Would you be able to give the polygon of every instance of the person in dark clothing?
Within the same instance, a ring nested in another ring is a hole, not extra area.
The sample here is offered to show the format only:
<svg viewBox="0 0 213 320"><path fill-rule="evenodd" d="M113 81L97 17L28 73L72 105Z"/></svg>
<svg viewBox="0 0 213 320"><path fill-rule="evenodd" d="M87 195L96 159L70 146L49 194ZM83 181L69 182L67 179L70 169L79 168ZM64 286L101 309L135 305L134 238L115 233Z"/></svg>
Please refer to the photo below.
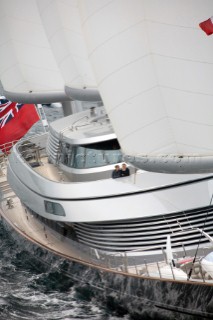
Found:
<svg viewBox="0 0 213 320"><path fill-rule="evenodd" d="M130 174L129 167L128 169L125 163L122 164L121 173L121 177L129 176Z"/></svg>
<svg viewBox="0 0 213 320"><path fill-rule="evenodd" d="M115 168L112 173L112 177L113 179L121 177L121 171L119 165L115 165Z"/></svg>

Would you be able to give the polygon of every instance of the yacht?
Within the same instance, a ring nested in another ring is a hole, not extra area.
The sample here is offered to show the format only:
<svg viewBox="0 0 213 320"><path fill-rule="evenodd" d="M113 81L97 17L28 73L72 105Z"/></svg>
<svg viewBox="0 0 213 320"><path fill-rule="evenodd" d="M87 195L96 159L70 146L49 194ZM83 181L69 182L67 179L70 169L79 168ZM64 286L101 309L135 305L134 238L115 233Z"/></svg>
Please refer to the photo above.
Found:
<svg viewBox="0 0 213 320"><path fill-rule="evenodd" d="M211 257L213 229L212 221L213 207L212 201L213 189L213 124L212 59L213 41L202 32L213 33L213 25L209 13L213 11L213 3L207 0L185 1L126 0L122 1L78 0L74 1L22 0L16 3L11 0L0 2L2 31L0 38L0 74L4 95L12 102L39 104L61 102L66 111L84 103L101 103L104 107L93 108L68 116L49 125L49 132L34 137L21 139L13 148L8 160L3 159L1 165L1 214L3 222L15 238L44 262L51 264L55 258L63 267L60 271L78 280L82 287L91 286L99 299L133 315L134 319L147 318L186 319L186 315L193 319L213 317ZM112 179L113 166L126 162L130 171L129 176Z"/></svg>
<svg viewBox="0 0 213 320"><path fill-rule="evenodd" d="M22 139L14 145L9 157L1 161L0 185L1 189L1 218L6 227L14 238L38 258L40 262L52 264L52 260L59 259L57 266L68 262L69 268L60 267L60 272L78 281L83 288L88 285L99 300L106 304L108 299L113 299L115 306L139 317L143 316L148 312L154 318L160 315L167 319L184 319L181 315L186 313L193 317L202 316L211 316L211 299L206 299L207 291L212 289L211 265L207 270L204 263L213 250L212 209L211 187L213 178L212 174L182 175L166 174L148 172L129 166L130 176L113 179L112 174L115 165L123 164L123 154L104 107L92 107L92 108L49 123L49 132ZM187 299L177 304L176 295L169 301L171 289L194 298L194 305ZM195 297L202 292L202 299L198 301ZM125 306L127 296L130 302ZM89 285L87 280L88 274L90 278Z"/></svg>
<svg viewBox="0 0 213 320"><path fill-rule="evenodd" d="M164 174L147 172L130 167L130 176L112 179L112 173L116 164L121 165L123 160L122 151L104 107L92 107L91 109L60 119L50 124L49 132L30 139L23 139L14 146L13 151L10 155L7 172L9 184L17 195L29 210L50 222L56 221L63 225L65 233L72 234L79 242L100 250L124 252L152 246L163 246L169 233L179 231L184 228L202 228L205 220L205 231L213 236L213 207L211 202L213 174L182 175ZM200 234L195 231L186 238L184 234L173 238L173 248L183 248L181 243L190 248L197 244ZM205 245L206 239L202 238L201 245ZM199 193L199 197L193 196Z"/></svg>

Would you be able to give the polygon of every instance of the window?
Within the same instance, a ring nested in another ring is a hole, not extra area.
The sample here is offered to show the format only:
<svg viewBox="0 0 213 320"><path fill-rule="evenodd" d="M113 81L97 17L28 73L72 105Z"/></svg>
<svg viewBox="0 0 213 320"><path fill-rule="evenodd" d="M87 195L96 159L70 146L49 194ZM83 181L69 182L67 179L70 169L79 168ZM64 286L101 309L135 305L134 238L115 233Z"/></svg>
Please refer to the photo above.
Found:
<svg viewBox="0 0 213 320"><path fill-rule="evenodd" d="M120 149L120 145L116 139L112 139L114 140L110 140L92 144L85 145L71 146L65 143L62 148L62 163L70 167L75 168L81 169L86 168L91 168L104 166L117 163L122 161L122 153Z"/></svg>
<svg viewBox="0 0 213 320"><path fill-rule="evenodd" d="M44 200L45 210L48 213L61 216L65 216L65 212L61 204L54 202Z"/></svg>

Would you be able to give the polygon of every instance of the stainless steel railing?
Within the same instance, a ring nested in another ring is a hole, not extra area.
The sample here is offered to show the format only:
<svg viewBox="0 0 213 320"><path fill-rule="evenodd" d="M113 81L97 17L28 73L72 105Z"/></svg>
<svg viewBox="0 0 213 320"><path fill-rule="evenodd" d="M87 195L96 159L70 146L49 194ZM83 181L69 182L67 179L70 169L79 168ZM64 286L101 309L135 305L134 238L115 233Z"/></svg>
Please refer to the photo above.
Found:
<svg viewBox="0 0 213 320"><path fill-rule="evenodd" d="M0 145L0 156L4 154L5 155L11 154L10 153L10 151L13 146L18 142L18 140L15 140L8 142Z"/></svg>
<svg viewBox="0 0 213 320"><path fill-rule="evenodd" d="M167 261L166 253L164 248L157 246L153 246L145 249L141 248L134 251L124 252L108 252L87 246L71 239L63 237L63 241L69 244L70 248L75 252L79 259L95 266L109 269L115 272L120 272L141 277L178 280L188 280L188 274L192 268L192 276L190 277L190 281L203 282L213 282L213 280L209 274L203 269L201 262L203 257L213 250L212 245L199 248L196 261L193 264L193 259L196 249L196 248L185 247L184 243L180 243L183 249L173 253L174 257L175 265L171 262ZM37 214L33 214L34 218L38 218L44 230L45 236L48 240L48 230L54 231L40 220ZM59 233L55 232L55 237L62 238Z"/></svg>

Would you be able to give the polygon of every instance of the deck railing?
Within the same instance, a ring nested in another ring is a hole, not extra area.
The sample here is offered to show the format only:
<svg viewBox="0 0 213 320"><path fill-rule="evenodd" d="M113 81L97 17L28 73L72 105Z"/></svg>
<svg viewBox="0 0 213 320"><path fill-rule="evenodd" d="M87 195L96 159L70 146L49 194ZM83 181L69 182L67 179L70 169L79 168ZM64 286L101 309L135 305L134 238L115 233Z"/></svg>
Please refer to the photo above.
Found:
<svg viewBox="0 0 213 320"><path fill-rule="evenodd" d="M187 280L199 282L213 282L213 280L207 272L202 267L201 262L202 258L212 251L213 251L213 248L211 244L198 248L197 257L193 263L196 248L187 247L184 243L178 243L184 250L179 250L173 253L174 258L174 262L168 260L165 248L154 246L147 248L141 248L134 251L124 252L106 252L80 243L70 238L66 238L66 242L68 242L74 253L77 253L78 259L85 261L95 266L110 269L115 272L120 272L135 275L139 277L143 277L186 281ZM38 215L33 213L34 218L38 218L39 222L43 225L45 236L48 240L48 235L47 228L52 232L52 228L47 226ZM61 237L63 233L61 235L55 232L55 237ZM190 272L191 274L189 279Z"/></svg>
<svg viewBox="0 0 213 320"><path fill-rule="evenodd" d="M13 146L18 142L18 140L14 140L3 144L0 144L0 156L4 154L4 155L8 156L6 155L10 154L10 151Z"/></svg>
<svg viewBox="0 0 213 320"><path fill-rule="evenodd" d="M165 248L154 246L147 248L140 248L134 251L124 252L106 252L99 249L90 247L73 240L70 238L66 238L66 240L75 251L79 259L100 267L107 268L117 272L121 272L136 275L140 277L144 277L179 280L186 280L204 282L213 282L213 280L209 274L203 269L201 261L209 252L213 251L213 248L211 243L207 246L200 246L197 253L196 252L197 258L194 262L193 260L196 250L191 248L182 243L178 243L183 250L178 249L173 251L174 261L169 261ZM0 175L7 164L7 154L2 153L0 157ZM28 144L32 144L32 139L25 143L19 141L18 150L23 154L25 152L24 147L29 151ZM46 231L48 227L45 223L38 219L42 226L46 239L48 235ZM16 142L14 141L9 144L5 144L3 148L8 148L8 146L13 146ZM30 212L33 216L39 218L36 214ZM56 237L62 236L55 232ZM176 271L181 269L181 274ZM26 213L29 210L25 207ZM189 274L191 274L190 279Z"/></svg>

